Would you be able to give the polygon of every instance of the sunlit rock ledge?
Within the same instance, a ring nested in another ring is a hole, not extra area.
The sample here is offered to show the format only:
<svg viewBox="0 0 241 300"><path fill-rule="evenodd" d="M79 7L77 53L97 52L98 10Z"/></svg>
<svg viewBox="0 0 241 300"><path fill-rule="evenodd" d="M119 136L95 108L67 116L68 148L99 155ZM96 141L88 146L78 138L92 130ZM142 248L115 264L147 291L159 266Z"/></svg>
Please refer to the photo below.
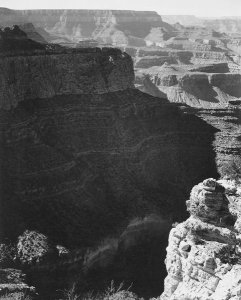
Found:
<svg viewBox="0 0 241 300"><path fill-rule="evenodd" d="M160 298L162 300L178 300L182 299L197 300L222 300L227 299L238 300L241 296L241 238L240 229L238 225L240 212L233 216L229 207L229 202L225 194L225 188L214 179L208 179L197 185L192 189L190 200L187 201L187 206L191 216L184 222L179 224L171 230L169 237L169 244L167 248L166 264L168 275L165 280L165 289Z"/></svg>

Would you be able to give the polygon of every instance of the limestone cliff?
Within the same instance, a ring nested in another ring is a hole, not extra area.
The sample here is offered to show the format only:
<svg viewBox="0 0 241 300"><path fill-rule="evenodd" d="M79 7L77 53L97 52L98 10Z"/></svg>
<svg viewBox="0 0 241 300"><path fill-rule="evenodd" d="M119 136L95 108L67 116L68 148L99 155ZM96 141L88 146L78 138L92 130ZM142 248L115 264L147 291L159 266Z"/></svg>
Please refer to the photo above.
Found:
<svg viewBox="0 0 241 300"><path fill-rule="evenodd" d="M171 230L169 237L169 244L167 250L166 264L168 275L165 281L165 289L160 299L165 300L184 299L207 300L240 299L241 293L241 267L240 262L241 254L240 249L241 241L239 228L234 224L239 207L236 207L236 216L232 215L232 211L228 200L225 194L225 188L213 179L208 179L197 185L193 188L190 196L190 200L187 201L187 208L191 215L188 219Z"/></svg>

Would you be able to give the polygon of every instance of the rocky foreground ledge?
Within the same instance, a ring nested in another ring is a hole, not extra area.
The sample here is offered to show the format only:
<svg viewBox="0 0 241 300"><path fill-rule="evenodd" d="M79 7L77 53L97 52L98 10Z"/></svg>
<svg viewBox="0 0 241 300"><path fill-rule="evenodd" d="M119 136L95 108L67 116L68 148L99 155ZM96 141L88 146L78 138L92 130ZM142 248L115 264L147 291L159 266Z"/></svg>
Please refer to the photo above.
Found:
<svg viewBox="0 0 241 300"><path fill-rule="evenodd" d="M187 206L190 216L186 221L178 225L171 230L169 237L169 244L167 250L166 264L168 275L165 280L165 289L159 300L193 300L191 299L200 300L236 300L241 299L241 232L238 224L240 223L238 209L238 204L235 210L235 216L225 193L225 188L214 179L208 179L193 187Z"/></svg>

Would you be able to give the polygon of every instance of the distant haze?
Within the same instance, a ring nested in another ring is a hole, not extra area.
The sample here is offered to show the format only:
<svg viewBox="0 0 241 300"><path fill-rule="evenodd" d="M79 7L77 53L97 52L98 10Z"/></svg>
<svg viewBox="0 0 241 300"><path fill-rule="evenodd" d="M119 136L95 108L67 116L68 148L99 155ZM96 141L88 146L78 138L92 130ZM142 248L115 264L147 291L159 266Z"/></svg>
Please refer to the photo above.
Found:
<svg viewBox="0 0 241 300"><path fill-rule="evenodd" d="M241 16L241 0L145 0L83 0L32 0L0 0L0 7L7 7L13 9L103 9L132 10L147 10L156 11L161 15L193 15L201 17Z"/></svg>

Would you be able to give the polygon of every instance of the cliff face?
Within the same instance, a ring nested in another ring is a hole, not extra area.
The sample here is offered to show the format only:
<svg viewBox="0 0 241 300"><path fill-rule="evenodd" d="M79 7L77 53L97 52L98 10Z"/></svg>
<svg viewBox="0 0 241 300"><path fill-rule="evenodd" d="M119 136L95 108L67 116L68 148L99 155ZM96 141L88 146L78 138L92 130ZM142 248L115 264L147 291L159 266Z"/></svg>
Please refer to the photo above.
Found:
<svg viewBox="0 0 241 300"><path fill-rule="evenodd" d="M132 88L134 79L132 62L129 56L116 49L86 49L78 53L70 51L68 54L61 53L53 54L28 55L22 56L15 55L11 57L0 57L0 65L2 70L0 78L1 87L0 92L0 107L7 109L26 99L45 98L50 98L57 95L84 94L99 94Z"/></svg>
<svg viewBox="0 0 241 300"><path fill-rule="evenodd" d="M33 23L35 27L41 27L56 37L63 38L70 41L77 41L84 38L94 38L106 43L111 43L113 42L119 44L137 43L138 47L138 40L132 38L140 38L145 45L144 39L150 32L153 27L163 27L167 30L172 30L172 26L163 22L160 16L155 12L127 11L103 10L26 10L19 11L9 10L2 8L0 12L1 19L0 23L4 26L15 24L28 23Z"/></svg>
<svg viewBox="0 0 241 300"><path fill-rule="evenodd" d="M189 219L172 229L169 236L169 244L167 250L166 264L168 275L165 281L165 289L160 299L164 300L185 299L209 300L235 299L239 299L241 294L241 289L240 285L241 277L240 254L240 232L237 226L233 227L236 217L232 215L226 195L225 194L225 188L212 179L204 181L193 188L190 197L186 204L191 215ZM236 207L236 210L240 208Z"/></svg>
<svg viewBox="0 0 241 300"><path fill-rule="evenodd" d="M228 107L230 100L238 100L241 96L241 75L233 73L206 73L207 69L205 67L203 72L195 72L203 69L199 68L193 71L181 70L171 66L162 66L161 68L155 67L140 71L136 75L141 84L147 75L153 84L160 92L165 93L169 101L173 102L186 104L192 107L209 109L212 108ZM214 65L212 69L216 71Z"/></svg>
<svg viewBox="0 0 241 300"><path fill-rule="evenodd" d="M215 51L197 51L196 49L182 50L175 49L155 50L148 49L144 50L140 50L132 57L135 59L136 65L135 63L136 68L149 68L153 66L162 66L166 62L170 64L188 65L218 63L232 63L231 58L225 52ZM131 55L133 54L127 50L126 51Z"/></svg>

